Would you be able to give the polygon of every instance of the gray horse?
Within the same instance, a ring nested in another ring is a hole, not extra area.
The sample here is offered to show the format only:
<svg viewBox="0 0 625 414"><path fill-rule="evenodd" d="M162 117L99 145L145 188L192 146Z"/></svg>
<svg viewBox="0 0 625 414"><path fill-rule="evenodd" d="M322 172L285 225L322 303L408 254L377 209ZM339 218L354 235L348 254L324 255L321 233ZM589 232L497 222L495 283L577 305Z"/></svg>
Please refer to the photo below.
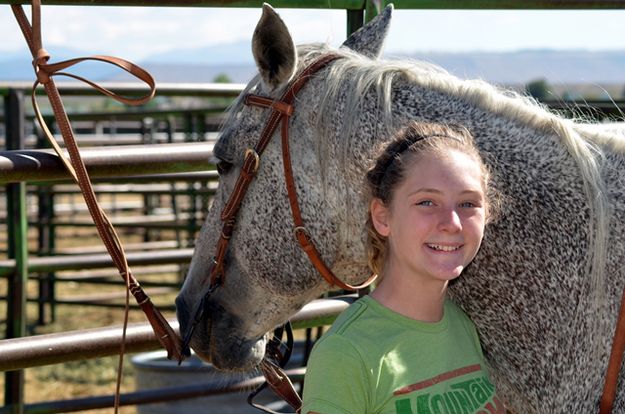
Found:
<svg viewBox="0 0 625 414"><path fill-rule="evenodd" d="M488 226L480 253L450 290L453 298L475 320L498 393L513 411L521 413L586 413L596 411L625 279L625 139L602 128L560 118L527 99L479 81L461 81L435 66L416 62L377 60L392 15L389 7L379 17L347 39L338 51L341 57L315 75L297 96L290 124L292 164L304 221L322 256L335 274L346 282L357 283L368 276L364 251L366 205L362 186L364 174L371 161L372 150L389 139L392 133L408 119L463 124L472 132L494 175L494 184L505 200L499 219ZM258 172L243 202L226 256L225 283L207 301L204 316L192 335L191 347L203 358L224 369L241 370L256 366L263 357L267 334L304 305L329 289L294 239L291 216L283 174L279 136L274 138L263 155ZM190 270L177 302L181 331L185 333L204 293L221 226L220 213L236 181L246 149L254 146L270 110L245 105L241 97L234 105L214 151L221 171L219 188L197 243ZM253 53L260 72L244 91L277 99L293 76L314 59L331 51L324 44L295 47L287 28L272 8L266 5L253 37ZM615 412L625 411L625 388L621 387L616 399Z"/></svg>

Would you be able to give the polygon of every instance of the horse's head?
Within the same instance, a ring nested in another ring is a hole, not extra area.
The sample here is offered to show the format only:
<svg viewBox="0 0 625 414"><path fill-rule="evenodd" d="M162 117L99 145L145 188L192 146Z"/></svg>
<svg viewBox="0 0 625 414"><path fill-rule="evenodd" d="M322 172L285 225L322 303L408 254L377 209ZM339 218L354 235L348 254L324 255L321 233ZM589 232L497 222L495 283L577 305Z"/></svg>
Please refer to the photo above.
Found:
<svg viewBox="0 0 625 414"><path fill-rule="evenodd" d="M204 311L194 330L190 344L199 356L224 369L246 369L258 364L265 352L266 333L284 322L307 302L313 299L329 287L316 271L294 237L294 226L286 190L279 127L262 154L255 177L244 195L223 260L222 284L202 302L208 287L222 227L222 211L233 193L247 150L256 146L271 110L245 105L243 98L238 98L213 153L220 172L219 185L206 221L196 242L195 251L187 277L176 303L182 334L187 334L200 305ZM346 259L346 249L362 248L362 239L345 230L336 205L344 196L338 196L342 188L323 174L326 161L316 147L313 131L318 114L314 111L319 97L314 93L324 76L316 76L302 90L293 102L294 113L289 122L290 148L295 186L307 232L316 243L322 258L337 276L353 282L365 275L363 265ZM280 18L270 6L265 5L253 37L252 47L259 74L247 87L242 96L249 93L277 100L309 60L306 56L299 56L288 30ZM348 39L344 46L370 57L378 56L390 21L391 7Z"/></svg>

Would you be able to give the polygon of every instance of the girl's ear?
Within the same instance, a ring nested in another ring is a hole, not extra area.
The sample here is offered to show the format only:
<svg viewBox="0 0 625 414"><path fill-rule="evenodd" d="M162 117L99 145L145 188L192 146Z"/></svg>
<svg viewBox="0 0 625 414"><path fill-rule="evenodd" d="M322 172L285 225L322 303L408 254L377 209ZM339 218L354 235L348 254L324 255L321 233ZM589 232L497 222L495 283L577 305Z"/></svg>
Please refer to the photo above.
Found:
<svg viewBox="0 0 625 414"><path fill-rule="evenodd" d="M390 228L388 220L389 216L389 209L379 198L374 198L370 204L370 212L373 225L375 229L380 235L384 237L388 237L390 233Z"/></svg>

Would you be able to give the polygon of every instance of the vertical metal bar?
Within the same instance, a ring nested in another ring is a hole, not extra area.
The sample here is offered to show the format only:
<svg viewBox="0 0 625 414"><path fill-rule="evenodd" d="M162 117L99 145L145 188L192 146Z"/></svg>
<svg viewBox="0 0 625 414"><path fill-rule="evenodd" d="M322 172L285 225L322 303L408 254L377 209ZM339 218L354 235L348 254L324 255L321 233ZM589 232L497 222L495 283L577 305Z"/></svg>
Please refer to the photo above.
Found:
<svg viewBox="0 0 625 414"><path fill-rule="evenodd" d="M365 16L365 21L368 22L381 13L384 8L393 1L379 0L366 0L365 11L366 9Z"/></svg>
<svg viewBox="0 0 625 414"><path fill-rule="evenodd" d="M347 10L347 37L353 33L361 27L363 26L364 22L364 10Z"/></svg>
<svg viewBox="0 0 625 414"><path fill-rule="evenodd" d="M207 115L201 112L197 114L198 128L198 141L207 141L207 119Z"/></svg>
<svg viewBox="0 0 625 414"><path fill-rule="evenodd" d="M26 336L26 289L28 274L27 264L28 254L27 220L26 213L26 186L23 182L7 185L8 252L10 257L15 259L16 266L14 272L8 277L7 311L7 327L6 338L12 338ZM11 89L5 99L6 141L7 150L23 149L25 140L24 134L25 130L23 92ZM11 406L11 414L22 414L24 410L24 370L5 372L5 406Z"/></svg>
<svg viewBox="0 0 625 414"><path fill-rule="evenodd" d="M47 186L40 186L37 191L38 203L38 256L48 256L53 254L54 246L54 235L51 224L53 220L54 210L53 204L54 197L52 193L52 188ZM49 304L50 308L50 322L54 321L54 308L53 304L54 300L53 294L54 290L54 282L55 276L54 272L47 272L39 275L38 322L39 326L47 324L46 311L46 305Z"/></svg>
<svg viewBox="0 0 625 414"><path fill-rule="evenodd" d="M52 254L53 235L50 224L52 220L53 212L53 197L51 194L51 187L47 186L39 186L36 192L38 203L38 218L36 226L38 237L38 245L37 254L40 256L48 256ZM48 303L52 309L51 288L54 276L54 273L40 273L38 281L39 292L38 301L38 325L43 325L47 322L46 313L46 307ZM42 132L37 135L36 149L48 147L46 138ZM51 321L53 321L51 311Z"/></svg>
<svg viewBox="0 0 625 414"><path fill-rule="evenodd" d="M155 139L154 127L155 125L155 119L148 117L144 117L141 121L142 144L153 144ZM153 214L155 206L154 200L155 200L154 196L148 193L142 194L143 204L143 214L146 216L150 216ZM151 230L149 226L146 226L143 230L143 241L147 243L153 239Z"/></svg>

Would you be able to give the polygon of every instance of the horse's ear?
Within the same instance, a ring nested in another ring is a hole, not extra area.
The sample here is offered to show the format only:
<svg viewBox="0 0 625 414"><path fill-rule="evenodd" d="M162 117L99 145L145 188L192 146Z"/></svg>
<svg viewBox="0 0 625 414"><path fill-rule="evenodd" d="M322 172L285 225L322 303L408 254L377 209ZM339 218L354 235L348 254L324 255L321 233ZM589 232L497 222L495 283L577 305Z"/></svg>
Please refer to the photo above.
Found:
<svg viewBox="0 0 625 414"><path fill-rule="evenodd" d="M272 90L289 81L295 71L297 60L296 50L291 36L285 24L273 8L268 4L264 2L263 7L262 15L255 29L252 41L252 50L255 61L263 82L265 86Z"/></svg>
<svg viewBox="0 0 625 414"><path fill-rule="evenodd" d="M384 42L386 38L392 17L393 5L389 4L381 13L364 26L349 36L341 47L346 47L368 57L374 59L378 58L381 54Z"/></svg>

